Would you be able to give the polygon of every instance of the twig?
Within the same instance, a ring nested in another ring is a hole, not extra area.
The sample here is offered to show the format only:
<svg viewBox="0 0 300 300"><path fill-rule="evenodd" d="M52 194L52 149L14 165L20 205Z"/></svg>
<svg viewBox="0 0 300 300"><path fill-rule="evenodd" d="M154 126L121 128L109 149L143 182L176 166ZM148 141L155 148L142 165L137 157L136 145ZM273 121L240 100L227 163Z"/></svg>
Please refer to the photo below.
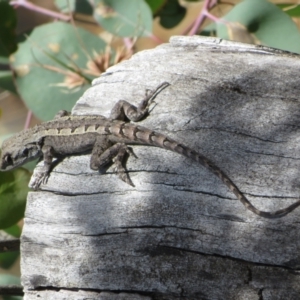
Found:
<svg viewBox="0 0 300 300"><path fill-rule="evenodd" d="M20 249L20 239L17 238L15 239L0 240L0 253L3 252L10 252L19 251Z"/></svg>
<svg viewBox="0 0 300 300"><path fill-rule="evenodd" d="M70 17L60 13L44 8L43 8L25 0L17 0L9 2L9 3L14 6L20 6L36 12L49 16L53 18L58 19L65 21L69 21L70 19Z"/></svg>
<svg viewBox="0 0 300 300"><path fill-rule="evenodd" d="M208 18L215 22L224 22L225 24L225 21L221 19L216 17L213 15L209 13L209 10L217 4L217 0L205 0L203 7L201 11L190 30L188 33L188 35L193 35L197 32L198 28L202 25L206 17L207 18ZM188 30L188 29L184 31L187 32Z"/></svg>
<svg viewBox="0 0 300 300"><path fill-rule="evenodd" d="M26 121L25 122L24 129L28 129L32 118L32 111L29 110L27 113Z"/></svg>
<svg viewBox="0 0 300 300"><path fill-rule="evenodd" d="M3 285L5 286L0 286L0 295L5 296L9 296L7 295L13 296L11 295L20 296L24 296L23 287L19 285Z"/></svg>

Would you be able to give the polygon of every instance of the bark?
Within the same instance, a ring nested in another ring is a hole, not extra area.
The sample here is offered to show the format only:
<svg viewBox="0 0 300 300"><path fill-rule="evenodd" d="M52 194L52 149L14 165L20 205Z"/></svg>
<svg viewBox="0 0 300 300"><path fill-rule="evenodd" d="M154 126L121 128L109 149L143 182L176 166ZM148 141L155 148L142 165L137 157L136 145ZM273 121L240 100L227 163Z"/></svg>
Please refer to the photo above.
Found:
<svg viewBox="0 0 300 300"><path fill-rule="evenodd" d="M89 154L69 157L55 167L47 183L40 191L29 193L22 239L22 280L26 299L169 299L247 299L251 300L300 299L300 208L280 219L264 219L247 210L217 177L200 165L182 156L162 149L146 146L132 146L137 159L131 156L126 163L134 188L119 180L111 167L100 174L89 169ZM131 59L111 68L93 83L74 108L73 114L101 114L109 117L109 111L118 100L123 99L136 104L143 98L146 89L153 89L165 80L172 84L156 96L156 105L140 124L166 134L198 151L212 161L226 173L252 203L262 210L273 211L287 206L298 200L300 193L300 146L299 123L300 113L299 56L273 49L225 41L215 38L185 37L173 37L169 43L134 55Z"/></svg>

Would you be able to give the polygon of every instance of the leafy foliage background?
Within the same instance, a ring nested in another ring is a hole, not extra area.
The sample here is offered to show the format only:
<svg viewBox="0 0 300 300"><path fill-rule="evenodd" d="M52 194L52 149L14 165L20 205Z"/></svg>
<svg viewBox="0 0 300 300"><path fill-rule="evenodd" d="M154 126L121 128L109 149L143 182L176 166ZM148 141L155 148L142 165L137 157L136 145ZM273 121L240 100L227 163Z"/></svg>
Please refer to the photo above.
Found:
<svg viewBox="0 0 300 300"><path fill-rule="evenodd" d="M141 50L154 47L168 40L171 35L200 35L217 36L221 38L268 46L300 54L300 34L299 30L300 8L296 0L230 0L226 1L208 0L125 0L38 0L31 2L24 0L0 0L0 139L4 140L15 132L23 129L21 124L26 118L25 129L34 124L52 119L56 112L62 109L71 110L76 101L91 84L92 80L99 76L111 66L128 58L133 54ZM10 172L0 174L0 239L20 236L26 202L27 186L34 163L25 168ZM0 253L0 284L20 284L19 277L3 274L16 264L19 254L15 253ZM31 22L29 16L41 16L38 22ZM20 299L20 297L7 297L3 299ZM20 108L21 114L13 113Z"/></svg>

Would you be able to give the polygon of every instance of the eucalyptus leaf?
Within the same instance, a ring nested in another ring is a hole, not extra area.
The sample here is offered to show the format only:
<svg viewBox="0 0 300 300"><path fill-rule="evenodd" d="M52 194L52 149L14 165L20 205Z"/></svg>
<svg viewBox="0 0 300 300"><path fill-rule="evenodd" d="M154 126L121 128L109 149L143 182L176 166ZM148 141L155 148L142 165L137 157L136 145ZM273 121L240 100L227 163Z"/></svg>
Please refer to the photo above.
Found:
<svg viewBox="0 0 300 300"><path fill-rule="evenodd" d="M222 18L225 22L217 22L217 35L222 38L251 43L260 44L272 47L297 53L300 53L300 34L297 27L290 17L275 5L265 0L244 0L233 8L227 15Z"/></svg>
<svg viewBox="0 0 300 300"><path fill-rule="evenodd" d="M17 94L17 93L13 79L13 75L11 70L7 70L9 71L0 71L0 88L7 90L13 93Z"/></svg>
<svg viewBox="0 0 300 300"><path fill-rule="evenodd" d="M21 283L20 278L12 275L6 274L0 274L0 285L5 285L3 286L10 285L20 285L21 287ZM24 298L20 296L3 296L3 299L6 300L21 300Z"/></svg>
<svg viewBox="0 0 300 300"><path fill-rule="evenodd" d="M55 4L56 6L61 12L66 13L74 13L72 12L79 13L88 15L92 15L93 13L93 9L91 5L88 0L55 0Z"/></svg>
<svg viewBox="0 0 300 300"><path fill-rule="evenodd" d="M20 296L5 296L4 295L3 300L21 300L24 298Z"/></svg>
<svg viewBox="0 0 300 300"><path fill-rule="evenodd" d="M16 224L13 225L13 226L3 229L3 231L10 235L14 237L20 237L21 233L21 231L20 227Z"/></svg>
<svg viewBox="0 0 300 300"><path fill-rule="evenodd" d="M16 82L19 93L25 102L28 108L40 119L45 121L52 119L57 112L62 109L70 111L78 99L89 86L92 80L106 70L101 68L101 60L106 49L106 43L97 36L81 28L74 28L72 25L61 22L57 22L39 26L34 29L26 41L21 44L17 52L12 58L13 63L12 65L16 75Z"/></svg>
<svg viewBox="0 0 300 300"><path fill-rule="evenodd" d="M7 274L0 274L0 285L21 285L20 279L19 277Z"/></svg>
<svg viewBox="0 0 300 300"><path fill-rule="evenodd" d="M4 56L6 57L10 55L11 53L15 52L17 48L15 31L17 22L17 19L15 11L8 2L1 1L0 4L0 56Z"/></svg>
<svg viewBox="0 0 300 300"><path fill-rule="evenodd" d="M178 0L168 0L161 10L160 9L159 13L156 15L160 17L160 24L164 27L168 29L172 28L176 26L182 21L186 14L186 8L182 6Z"/></svg>
<svg viewBox="0 0 300 300"><path fill-rule="evenodd" d="M18 258L20 254L19 250L14 252L6 252L0 253L0 268L7 269L11 268ZM12 226L1 230L0 231L0 239L3 240L11 239L20 237L21 233L21 231L20 227L16 224Z"/></svg>
<svg viewBox="0 0 300 300"><path fill-rule="evenodd" d="M9 65L9 58L4 56L0 56L0 64L7 65Z"/></svg>
<svg viewBox="0 0 300 300"><path fill-rule="evenodd" d="M296 5L291 3L292 4L277 4L277 6L287 14L292 17L300 17L300 5Z"/></svg>
<svg viewBox="0 0 300 300"><path fill-rule="evenodd" d="M29 190L28 185L30 178L30 173L26 170L22 168L13 171L5 172L0 172L0 229L4 229L10 227L20 220L24 215L27 194Z"/></svg>
<svg viewBox="0 0 300 300"><path fill-rule="evenodd" d="M11 252L4 252L0 253L0 268L4 269L8 269L12 267L12 266L20 256L20 251L15 251ZM21 231L20 227L16 224L12 226L1 230L0 231L0 240L6 240L20 237L21 233Z"/></svg>
<svg viewBox="0 0 300 300"><path fill-rule="evenodd" d="M150 36L152 33L152 14L150 8L144 0L128 0L124 1L114 0L94 0L94 17L97 22L106 30L111 33L117 36L126 37L131 37Z"/></svg>
<svg viewBox="0 0 300 300"><path fill-rule="evenodd" d="M151 9L153 14L157 13L158 10L162 8L161 7L169 0L145 0L147 4L148 4Z"/></svg>
<svg viewBox="0 0 300 300"><path fill-rule="evenodd" d="M8 270L9 269L10 269L19 257L20 256L20 252L3 252L5 253L0 253L0 268Z"/></svg>

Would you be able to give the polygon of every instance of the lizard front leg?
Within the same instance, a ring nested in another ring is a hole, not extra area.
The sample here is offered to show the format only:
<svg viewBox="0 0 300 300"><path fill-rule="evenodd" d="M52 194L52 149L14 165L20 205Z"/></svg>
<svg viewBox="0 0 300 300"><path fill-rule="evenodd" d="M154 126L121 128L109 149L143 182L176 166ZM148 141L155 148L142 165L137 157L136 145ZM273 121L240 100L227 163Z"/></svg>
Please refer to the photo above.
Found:
<svg viewBox="0 0 300 300"><path fill-rule="evenodd" d="M169 85L171 85L167 82L164 82L161 84L155 89L151 91L146 91L146 95L145 97L137 107L124 100L121 100L116 103L111 112L110 118L114 119L119 120L124 120L127 118L132 121L138 121L142 119L148 112L149 108L155 97L158 93Z"/></svg>
<svg viewBox="0 0 300 300"><path fill-rule="evenodd" d="M125 158L126 154L132 154L134 155L130 148L124 143L120 143L112 144L105 136L101 136L97 138L97 139L92 151L91 159L90 164L90 168L93 170L97 170L111 162L113 162L115 166L115 169L120 179L129 185L134 186L130 178L126 172L126 170L123 166L123 162Z"/></svg>
<svg viewBox="0 0 300 300"><path fill-rule="evenodd" d="M52 161L54 156L54 152L53 147L52 147L49 145L43 145L41 149L43 154L43 160L44 164L42 168L36 175L34 180L31 185L34 190L35 188L35 190L39 187L41 183L46 183L48 179L51 168Z"/></svg>
<svg viewBox="0 0 300 300"><path fill-rule="evenodd" d="M54 119L58 119L62 117L69 116L71 115L71 113L65 110L62 110L58 111L54 117Z"/></svg>

